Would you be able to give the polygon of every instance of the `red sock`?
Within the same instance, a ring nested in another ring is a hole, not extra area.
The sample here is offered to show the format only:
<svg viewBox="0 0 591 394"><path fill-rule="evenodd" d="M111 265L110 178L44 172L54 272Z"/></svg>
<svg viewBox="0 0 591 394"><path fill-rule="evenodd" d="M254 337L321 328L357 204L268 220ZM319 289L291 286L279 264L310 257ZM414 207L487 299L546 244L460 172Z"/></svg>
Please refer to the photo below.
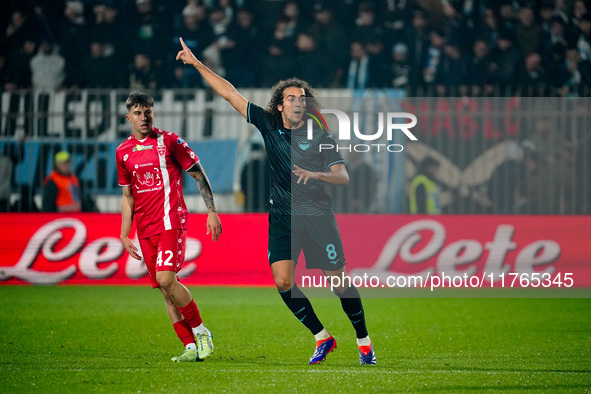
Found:
<svg viewBox="0 0 591 394"><path fill-rule="evenodd" d="M186 306L182 307L177 307L181 313L185 318L190 327L193 328L198 327L202 322L199 311L193 299Z"/></svg>
<svg viewBox="0 0 591 394"><path fill-rule="evenodd" d="M195 343L195 339L192 332L191 328L185 318L173 324L173 327L177 335L185 347L186 346L191 343Z"/></svg>

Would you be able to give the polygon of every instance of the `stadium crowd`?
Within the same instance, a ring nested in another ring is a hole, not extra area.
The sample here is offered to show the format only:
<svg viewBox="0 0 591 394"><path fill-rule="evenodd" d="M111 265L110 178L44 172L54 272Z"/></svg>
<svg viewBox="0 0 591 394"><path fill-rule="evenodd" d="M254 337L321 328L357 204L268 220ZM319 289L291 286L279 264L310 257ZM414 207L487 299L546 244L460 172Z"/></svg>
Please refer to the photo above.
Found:
<svg viewBox="0 0 591 394"><path fill-rule="evenodd" d="M174 2L163 0L86 0L64 1L6 0L0 3L0 89L8 91L20 89L133 88L142 89L203 87L199 73L174 61L180 35L194 53L237 87L266 87L283 78L294 76L307 80L315 87L354 88L401 88L411 95L455 95L488 96L517 94L523 96L588 96L591 89L591 16L589 2L581 0L536 0L528 1L494 0L399 0L377 1L336 0L321 2L314 0L286 1L274 0L191 0Z"/></svg>

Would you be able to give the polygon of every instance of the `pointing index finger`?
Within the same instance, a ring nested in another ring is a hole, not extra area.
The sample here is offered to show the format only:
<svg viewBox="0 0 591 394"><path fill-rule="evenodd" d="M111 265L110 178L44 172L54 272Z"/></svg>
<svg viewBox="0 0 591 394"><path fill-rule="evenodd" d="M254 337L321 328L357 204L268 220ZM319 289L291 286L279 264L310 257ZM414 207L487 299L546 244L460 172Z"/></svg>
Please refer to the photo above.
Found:
<svg viewBox="0 0 591 394"><path fill-rule="evenodd" d="M188 48L184 42L182 38L183 37L179 37L180 42L183 48L184 49L188 49Z"/></svg>

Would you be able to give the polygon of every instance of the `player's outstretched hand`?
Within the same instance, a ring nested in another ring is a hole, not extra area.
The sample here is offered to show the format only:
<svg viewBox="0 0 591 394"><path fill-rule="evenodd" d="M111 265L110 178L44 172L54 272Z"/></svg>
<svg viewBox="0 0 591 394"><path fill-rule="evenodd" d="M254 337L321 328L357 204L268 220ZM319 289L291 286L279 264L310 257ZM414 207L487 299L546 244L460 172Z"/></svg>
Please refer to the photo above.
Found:
<svg viewBox="0 0 591 394"><path fill-rule="evenodd" d="M303 184L307 184L308 180L311 179L320 179L321 175L321 173L317 172L312 172L301 168L296 165L294 165L295 170L291 171L297 176L298 176L298 180L297 182L298 184L302 182L303 179Z"/></svg>
<svg viewBox="0 0 591 394"><path fill-rule="evenodd" d="M217 241L222 232L222 227L221 222L217 213L218 212L209 212L208 214L207 225L207 235L209 235L211 231L212 235L212 239L214 242Z"/></svg>
<svg viewBox="0 0 591 394"><path fill-rule="evenodd" d="M180 42L182 46L182 50L178 52L177 57L176 55L176 60L181 60L185 64L189 64L194 66L200 63L199 61L192 52L186 45L181 36L180 41Z"/></svg>
<svg viewBox="0 0 591 394"><path fill-rule="evenodd" d="M141 260L141 256L138 253L138 249L128 237L124 237L122 238L121 239L122 243L125 249L131 256L137 260Z"/></svg>

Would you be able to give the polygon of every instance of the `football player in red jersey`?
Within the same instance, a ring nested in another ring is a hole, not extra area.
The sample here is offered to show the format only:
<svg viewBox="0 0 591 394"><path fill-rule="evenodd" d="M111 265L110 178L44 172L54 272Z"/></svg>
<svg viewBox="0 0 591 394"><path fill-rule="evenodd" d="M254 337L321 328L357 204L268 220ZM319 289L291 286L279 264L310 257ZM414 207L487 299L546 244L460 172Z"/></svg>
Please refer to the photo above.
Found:
<svg viewBox="0 0 591 394"><path fill-rule="evenodd" d="M208 211L207 234L212 233L213 240L217 241L223 229L215 206L211 185L198 158L185 141L177 135L154 127L153 97L143 93L132 93L126 101L127 117L134 133L117 148L116 155L119 185L123 188L121 208L122 217L121 240L128 253L137 260L141 259L138 250L129 237L133 220L135 219L138 239L153 288L159 288L165 298L168 315L179 338L185 346L185 352L171 361L179 362L203 360L213 352L212 333L203 324L199 311L188 289L178 281L177 274L184 263L188 213L183 196L182 183L182 174L185 170L196 181Z"/></svg>

